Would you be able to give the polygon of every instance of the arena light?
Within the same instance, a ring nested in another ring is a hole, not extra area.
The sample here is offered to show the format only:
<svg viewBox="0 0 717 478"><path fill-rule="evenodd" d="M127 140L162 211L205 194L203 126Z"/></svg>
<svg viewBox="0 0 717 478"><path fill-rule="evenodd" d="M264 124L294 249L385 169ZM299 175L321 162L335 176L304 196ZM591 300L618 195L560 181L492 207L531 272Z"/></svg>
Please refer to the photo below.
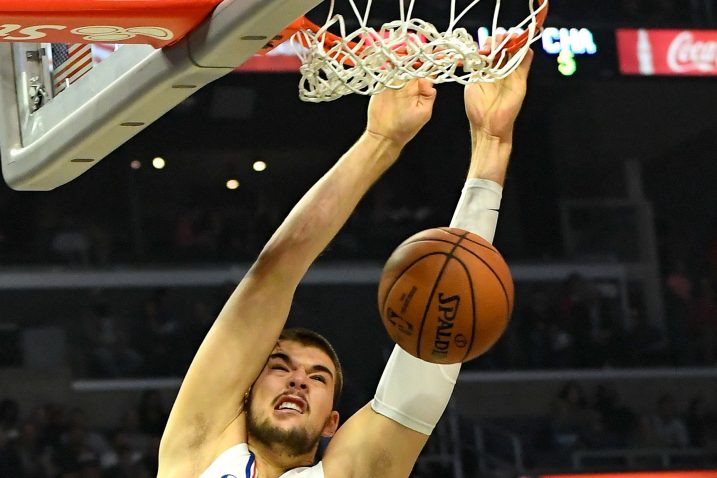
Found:
<svg viewBox="0 0 717 478"><path fill-rule="evenodd" d="M141 161L137 160L134 160L130 162L130 165L131 169L136 170L140 169L142 165Z"/></svg>
<svg viewBox="0 0 717 478"><path fill-rule="evenodd" d="M239 188L240 184L238 180L236 179L228 179L226 183L226 188L230 190L235 190Z"/></svg>
<svg viewBox="0 0 717 478"><path fill-rule="evenodd" d="M252 166L254 171L261 172L267 169L267 165L264 161L258 160L260 161L255 161Z"/></svg>
<svg viewBox="0 0 717 478"><path fill-rule="evenodd" d="M161 157L156 157L152 160L152 164L154 168L159 170L163 169L166 165L166 164L165 160Z"/></svg>

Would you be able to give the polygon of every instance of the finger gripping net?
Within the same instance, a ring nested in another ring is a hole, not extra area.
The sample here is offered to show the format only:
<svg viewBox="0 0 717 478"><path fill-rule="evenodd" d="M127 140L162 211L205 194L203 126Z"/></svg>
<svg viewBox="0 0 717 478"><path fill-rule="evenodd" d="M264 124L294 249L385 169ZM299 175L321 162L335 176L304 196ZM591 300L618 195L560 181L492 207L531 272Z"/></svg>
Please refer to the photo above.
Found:
<svg viewBox="0 0 717 478"><path fill-rule="evenodd" d="M455 82L463 84L495 81L508 75L519 65L533 41L540 37L535 16L546 4L534 9L530 2L531 15L519 25L509 30L501 42L497 42L493 33L489 53L479 51L477 43L465 28L454 28L455 24L478 0L474 1L457 17L452 3L450 27L442 33L433 24L417 18L409 18L413 5L412 0L406 14L401 0L401 19L384 24L377 30L366 24L371 1L362 19L352 0L350 0L361 27L347 34L343 16L332 14L333 2L327 23L316 31L303 29L291 39L301 60L299 91L302 101L317 102L330 101L349 94L373 95L387 88L399 89L414 78L426 78L434 83ZM528 36L520 47L509 53L507 45L521 34ZM495 33L500 2L498 0L492 29ZM330 27L337 27L341 36L328 33ZM527 23L527 31L520 29Z"/></svg>

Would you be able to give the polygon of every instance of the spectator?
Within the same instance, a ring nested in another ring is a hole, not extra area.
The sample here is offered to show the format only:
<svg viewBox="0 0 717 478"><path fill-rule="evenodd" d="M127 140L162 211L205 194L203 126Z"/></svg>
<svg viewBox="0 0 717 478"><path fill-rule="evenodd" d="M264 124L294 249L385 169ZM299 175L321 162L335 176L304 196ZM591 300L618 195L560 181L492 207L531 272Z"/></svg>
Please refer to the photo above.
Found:
<svg viewBox="0 0 717 478"><path fill-rule="evenodd" d="M97 303L92 309L85 321L85 341L88 345L87 349L88 357L88 365L90 376L106 378L127 377L136 375L143 365L143 358L137 351L130 347L126 332L120 325L120 321L111 313L106 303Z"/></svg>
<svg viewBox="0 0 717 478"><path fill-rule="evenodd" d="M644 313L632 307L631 312L631 325L627 333L626 343L630 346L624 351L628 365L637 366L653 366L666 363L669 357L668 344L662 331L656 326L648 320Z"/></svg>
<svg viewBox="0 0 717 478"><path fill-rule="evenodd" d="M666 313L667 335L671 341L670 345L672 358L672 362L677 365L686 365L690 357L689 340L689 324L693 321L692 317L693 309L693 283L687 272L685 261L677 259L671 271L665 279L666 293Z"/></svg>
<svg viewBox="0 0 717 478"><path fill-rule="evenodd" d="M79 474L72 473L68 476L66 475L61 478L103 478L100 462L97 458L89 455L84 455L79 461Z"/></svg>
<svg viewBox="0 0 717 478"><path fill-rule="evenodd" d="M710 423L710 418L705 406L705 399L701 396L696 396L691 399L689 404L685 422L689 439L689 445L693 447L704 447L707 442L707 430Z"/></svg>
<svg viewBox="0 0 717 478"><path fill-rule="evenodd" d="M53 235L51 246L52 251L63 259L64 263L71 266L88 266L90 255L90 240L84 230L79 226L74 218L68 216L63 219L62 227Z"/></svg>
<svg viewBox="0 0 717 478"><path fill-rule="evenodd" d="M48 462L51 457L49 455L50 450L42 446L40 431L38 425L28 420L23 423L19 437L14 443L14 451L17 457L19 474L18 476L22 478L45 478L50 476L51 471L48 466Z"/></svg>
<svg viewBox="0 0 717 478"><path fill-rule="evenodd" d="M81 408L73 408L68 414L68 425L71 429L75 429L79 428L85 430L85 443L87 447L93 451L95 455L99 457L104 453L109 450L110 447L105 437L100 433L92 429L89 425L86 413Z"/></svg>
<svg viewBox="0 0 717 478"><path fill-rule="evenodd" d="M575 351L576 341L572 331L573 327L568 321L568 317L558 311L559 306L556 306L556 313L549 322L548 333L550 350L549 351L549 360L547 366L555 368L574 368L576 365Z"/></svg>
<svg viewBox="0 0 717 478"><path fill-rule="evenodd" d="M594 407L607 433L611 434L614 438L615 446L622 447L626 445L631 434L636 425L636 420L635 413L622 403L615 386L610 384L599 384L596 390Z"/></svg>
<svg viewBox="0 0 717 478"><path fill-rule="evenodd" d="M706 261L708 268L708 276L713 280L717 280L717 230L713 230L711 237L708 242L706 254ZM715 221L715 226L717 226L717 221Z"/></svg>
<svg viewBox="0 0 717 478"><path fill-rule="evenodd" d="M188 315L186 321L183 325L181 334L183 338L182 343L182 348L183 364L188 366L194 356L202 341L215 319L216 315L210 306L205 302L201 300L197 300L192 305L191 314Z"/></svg>
<svg viewBox="0 0 717 478"><path fill-rule="evenodd" d="M532 291L527 307L522 316L522 320L518 323L518 328L526 355L527 366L532 369L539 368L545 368L550 362L551 341L550 332L550 325L556 315L555 309L550 302L550 299L545 291L541 289Z"/></svg>
<svg viewBox="0 0 717 478"><path fill-rule="evenodd" d="M121 418L118 430L122 432L126 438L128 444L133 450L137 450L144 455L148 453L151 436L143 431L141 426L139 414L138 410L135 408L128 408Z"/></svg>
<svg viewBox="0 0 717 478"><path fill-rule="evenodd" d="M689 438L687 428L683 419L677 415L676 404L673 397L668 394L663 394L658 398L657 405L657 413L652 416L650 420L653 428L663 447L682 448L689 446Z"/></svg>
<svg viewBox="0 0 717 478"><path fill-rule="evenodd" d="M564 295L560 305L564 322L570 329L575 341L575 364L579 367L601 367L607 365L610 354L610 349L614 341L614 334L612 316L604 309L602 297L596 285L578 273L573 273L567 278L564 288Z"/></svg>
<svg viewBox="0 0 717 478"><path fill-rule="evenodd" d="M251 212L251 207L247 204L246 207L227 207L224 211L224 226L218 239L218 257L222 260L247 260L255 254L255 247L259 247L251 239L249 241L250 231L254 226Z"/></svg>
<svg viewBox="0 0 717 478"><path fill-rule="evenodd" d="M28 421L32 422L37 427L38 442L41 447L45 449L51 449L52 443L48 429L49 425L49 407L46 405L35 407L31 412Z"/></svg>
<svg viewBox="0 0 717 478"><path fill-rule="evenodd" d="M44 406L44 415L46 416L45 437L45 443L50 447L56 449L61 445L63 437L68 428L66 410L63 405L55 403L49 403Z"/></svg>
<svg viewBox="0 0 717 478"><path fill-rule="evenodd" d="M7 432L0 428L0 476L11 476L11 473L16 473L20 468L20 460L13 445L14 445L14 441L9 438Z"/></svg>
<svg viewBox="0 0 717 478"><path fill-rule="evenodd" d="M175 247L180 256L186 258L197 258L204 259L213 257L216 252L217 240L223 227L223 222L220 215L209 212L207 209L196 206L181 213L176 223L174 239Z"/></svg>
<svg viewBox="0 0 717 478"><path fill-rule="evenodd" d="M141 451L133 447L129 436L125 431L118 429L113 433L112 440L112 447L102 455L103 478L149 478L149 473L142 461L144 457Z"/></svg>
<svg viewBox="0 0 717 478"><path fill-rule="evenodd" d="M8 439L15 439L19 434L19 415L20 413L19 406L16 400L7 398L0 401L0 432L3 432Z"/></svg>
<svg viewBox="0 0 717 478"><path fill-rule="evenodd" d="M700 283L700 296L696 303L695 309L694 320L691 329L691 338L690 342L696 345L692 349L696 355L693 362L706 365L712 365L716 363L717 349L717 299L713 284L709 277L704 277Z"/></svg>
<svg viewBox="0 0 717 478"><path fill-rule="evenodd" d="M665 446L663 441L658 434L649 415L641 415L638 420L636 429L630 438L629 443L629 448L660 448Z"/></svg>
<svg viewBox="0 0 717 478"><path fill-rule="evenodd" d="M559 450L565 451L582 448L585 444L584 435L594 429L597 416L593 410L589 409L585 393L581 385L573 381L564 384L552 405L550 413L552 442Z"/></svg>
<svg viewBox="0 0 717 478"><path fill-rule="evenodd" d="M106 267L111 264L113 244L113 237L107 227L103 226L99 220L88 225L87 233L91 246L91 256L90 256L92 264L101 267Z"/></svg>
<svg viewBox="0 0 717 478"><path fill-rule="evenodd" d="M54 460L58 467L60 478L85 478L86 475L92 476L95 468L99 468L99 457L96 451L91 448L87 442L87 431L82 425L75 425L67 430L63 435L60 446L56 448Z"/></svg>
<svg viewBox="0 0 717 478"><path fill-rule="evenodd" d="M142 393L138 407L138 413L140 421L140 429L145 433L151 437L156 437L160 436L164 430L168 416L161 393L156 390L146 390Z"/></svg>
<svg viewBox="0 0 717 478"><path fill-rule="evenodd" d="M717 454L717 398L715 398L707 408L707 410L704 414L704 419L705 441L704 448L710 453Z"/></svg>
<svg viewBox="0 0 717 478"><path fill-rule="evenodd" d="M150 476L154 477L157 476L158 466L158 454L160 446L160 436L151 437L151 441L149 449L149 453L143 458L142 463L145 469L149 470Z"/></svg>
<svg viewBox="0 0 717 478"><path fill-rule="evenodd" d="M139 329L135 335L139 341L138 346L146 361L144 372L151 375L160 376L166 376L177 372L179 367L182 363L181 343L179 335L179 322L173 312L167 300L168 295L166 289L158 289L144 302L141 313L142 319L138 325Z"/></svg>

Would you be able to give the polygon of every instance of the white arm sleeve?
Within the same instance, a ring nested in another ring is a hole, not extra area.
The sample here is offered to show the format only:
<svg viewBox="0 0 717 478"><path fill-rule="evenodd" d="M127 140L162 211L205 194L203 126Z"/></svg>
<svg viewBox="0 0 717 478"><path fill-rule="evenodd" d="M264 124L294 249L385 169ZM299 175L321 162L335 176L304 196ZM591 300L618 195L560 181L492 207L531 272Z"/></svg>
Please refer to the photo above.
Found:
<svg viewBox="0 0 717 478"><path fill-rule="evenodd" d="M450 225L477 234L492 243L494 237L502 194L502 187L493 181L482 179L467 179Z"/></svg>
<svg viewBox="0 0 717 478"><path fill-rule="evenodd" d="M371 404L374 411L420 433L430 435L445 409L449 401L462 364L440 365L434 364L415 358L396 345L388 361ZM502 187L494 182L481 179L469 179L466 183L450 225L475 233L492 242L494 236L502 193Z"/></svg>

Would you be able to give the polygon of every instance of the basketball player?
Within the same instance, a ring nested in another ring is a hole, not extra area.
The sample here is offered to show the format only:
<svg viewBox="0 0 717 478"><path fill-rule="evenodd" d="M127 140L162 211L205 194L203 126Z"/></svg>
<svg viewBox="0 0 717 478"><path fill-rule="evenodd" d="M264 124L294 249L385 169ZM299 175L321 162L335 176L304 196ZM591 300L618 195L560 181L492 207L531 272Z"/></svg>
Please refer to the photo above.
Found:
<svg viewBox="0 0 717 478"><path fill-rule="evenodd" d="M449 401L461 365L435 365L417 359L395 347L372 400L340 427L335 407L342 383L341 367L331 346L318 334L292 328L282 333L296 287L313 261L340 229L366 191L398 158L402 149L430 119L436 91L428 81L415 80L399 91L389 90L370 98L366 131L339 161L307 192L276 231L227 302L200 347L183 382L161 440L158 477L163 478L345 478L408 477L426 441ZM474 84L465 88L465 105L471 128L472 154L467 182L450 225L477 233L492 242L512 141L513 125L524 98L532 51L516 72L495 84ZM321 462L314 463L320 437L332 437Z"/></svg>

